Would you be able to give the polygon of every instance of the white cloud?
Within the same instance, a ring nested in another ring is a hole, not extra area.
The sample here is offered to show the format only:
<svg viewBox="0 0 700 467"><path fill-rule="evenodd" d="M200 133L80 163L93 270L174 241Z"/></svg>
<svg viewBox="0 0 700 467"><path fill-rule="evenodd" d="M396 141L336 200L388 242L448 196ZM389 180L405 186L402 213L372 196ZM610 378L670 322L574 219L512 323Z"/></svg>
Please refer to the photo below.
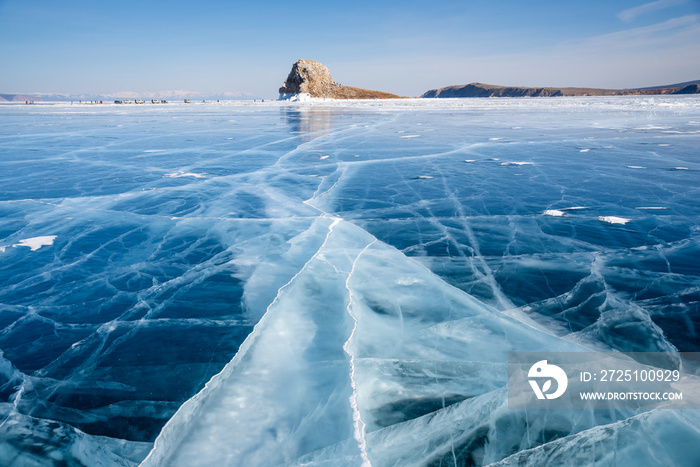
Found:
<svg viewBox="0 0 700 467"><path fill-rule="evenodd" d="M618 13L617 17L623 21L630 22L634 20L639 16L652 12L664 9L673 6L685 3L688 1L686 0L659 0L648 3L624 10Z"/></svg>

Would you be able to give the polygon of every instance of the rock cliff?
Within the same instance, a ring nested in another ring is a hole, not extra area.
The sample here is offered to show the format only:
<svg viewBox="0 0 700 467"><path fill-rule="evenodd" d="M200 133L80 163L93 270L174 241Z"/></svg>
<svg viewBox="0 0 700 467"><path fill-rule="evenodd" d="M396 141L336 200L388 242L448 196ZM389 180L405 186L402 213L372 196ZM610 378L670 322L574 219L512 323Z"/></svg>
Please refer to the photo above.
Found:
<svg viewBox="0 0 700 467"><path fill-rule="evenodd" d="M400 96L385 92L375 91L346 86L342 86L334 82L330 72L327 67L316 61L310 60L298 60L293 66L283 86L279 89L280 97L301 94L308 94L312 97L316 97L342 99L382 99L399 98Z"/></svg>

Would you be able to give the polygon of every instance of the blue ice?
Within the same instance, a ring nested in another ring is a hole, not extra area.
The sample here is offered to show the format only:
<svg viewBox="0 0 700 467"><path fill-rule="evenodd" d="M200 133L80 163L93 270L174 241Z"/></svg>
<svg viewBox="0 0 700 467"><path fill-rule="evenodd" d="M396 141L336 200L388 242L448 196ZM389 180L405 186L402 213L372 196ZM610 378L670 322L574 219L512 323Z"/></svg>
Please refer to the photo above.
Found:
<svg viewBox="0 0 700 467"><path fill-rule="evenodd" d="M7 104L0 106L0 302L0 463L23 465L83 464L90 465L415 465L699 465L700 418L691 410L526 411L508 409L506 388L508 351L662 351L677 354L698 351L700 218L697 150L700 133L700 100L693 97L413 100L370 102L231 103L148 107ZM694 381L697 370L687 361L684 376Z"/></svg>

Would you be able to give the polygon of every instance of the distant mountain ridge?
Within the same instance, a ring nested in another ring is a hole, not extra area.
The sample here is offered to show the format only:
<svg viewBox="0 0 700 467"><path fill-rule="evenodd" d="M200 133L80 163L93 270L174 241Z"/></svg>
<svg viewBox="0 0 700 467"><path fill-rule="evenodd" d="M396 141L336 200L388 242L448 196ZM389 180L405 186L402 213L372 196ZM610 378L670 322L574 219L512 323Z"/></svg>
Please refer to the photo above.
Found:
<svg viewBox="0 0 700 467"><path fill-rule="evenodd" d="M239 100L243 99L248 100L259 98L259 97L247 92L224 92L212 94L206 94L201 92L181 90L170 90L166 91L157 91L145 92L125 91L106 93L87 93L77 94L55 93L32 93L20 94L0 93L0 102L48 101L108 101L116 99L175 99L180 100L184 98L202 100Z"/></svg>
<svg viewBox="0 0 700 467"><path fill-rule="evenodd" d="M31 100L36 98L29 95L21 94L6 94L2 93L4 94L0 94L0 102L18 102Z"/></svg>
<svg viewBox="0 0 700 467"><path fill-rule="evenodd" d="M694 81L690 81L686 82L667 85L661 86L656 86L640 88L633 88L636 89L645 90L652 89L675 88L682 88L693 85L700 85L700 80L696 80Z"/></svg>
<svg viewBox="0 0 700 467"><path fill-rule="evenodd" d="M571 96L610 96L643 95L680 94L694 94L699 93L700 80L672 85L631 89L607 89L593 88L559 87L514 87L475 83L464 85L451 86L430 90L419 97L423 98L452 98L485 97L548 97Z"/></svg>

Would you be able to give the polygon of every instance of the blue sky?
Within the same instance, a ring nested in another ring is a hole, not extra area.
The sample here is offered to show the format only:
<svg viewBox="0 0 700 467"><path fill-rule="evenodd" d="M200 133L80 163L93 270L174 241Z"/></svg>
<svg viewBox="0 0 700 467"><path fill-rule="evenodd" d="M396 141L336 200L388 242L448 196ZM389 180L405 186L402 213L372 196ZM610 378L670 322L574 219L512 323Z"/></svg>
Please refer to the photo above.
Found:
<svg viewBox="0 0 700 467"><path fill-rule="evenodd" d="M509 85L541 86L638 87L700 79L700 0L614 1L433 1L357 1L340 3L329 1L152 1L0 0L0 92L15 93L45 92L90 93L141 92L183 90L206 93L246 92L263 97L273 98L295 60L301 58L318 60L329 67L335 80L343 84L415 96L435 87L473 82Z"/></svg>

